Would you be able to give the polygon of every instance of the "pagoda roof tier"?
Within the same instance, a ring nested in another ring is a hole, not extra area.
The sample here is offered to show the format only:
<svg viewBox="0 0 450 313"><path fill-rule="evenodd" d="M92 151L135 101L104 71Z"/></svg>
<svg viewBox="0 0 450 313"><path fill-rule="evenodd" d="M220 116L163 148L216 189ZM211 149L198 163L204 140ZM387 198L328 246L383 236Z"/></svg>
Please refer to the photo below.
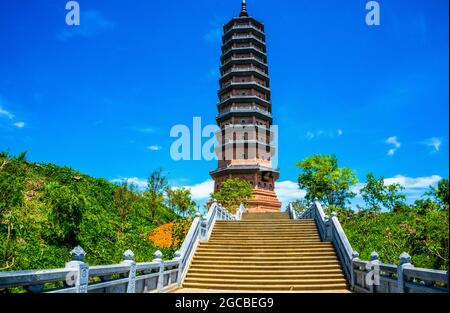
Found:
<svg viewBox="0 0 450 313"><path fill-rule="evenodd" d="M268 167L256 164L254 165L232 165L218 168L215 170L210 172L210 175L213 177L221 175L225 175L229 173L234 173L232 174L241 173L247 173L264 172L272 174L275 178L275 180L279 178L280 173L278 169L275 169Z"/></svg>
<svg viewBox="0 0 450 313"><path fill-rule="evenodd" d="M254 109L239 109L235 110L229 110L225 112L220 113L217 117L217 121L220 122L224 121L225 119L231 117L229 116L250 117L254 116L265 120L272 121L272 115L271 113L258 110Z"/></svg>
<svg viewBox="0 0 450 313"><path fill-rule="evenodd" d="M256 90L266 92L270 92L270 88L269 88L258 83L254 81L249 81L251 82L229 82L224 84L222 88L219 89L218 94L220 95L234 89L245 89L252 88Z"/></svg>
<svg viewBox="0 0 450 313"><path fill-rule="evenodd" d="M222 53L221 60L222 62L226 59L230 57L233 53L253 53L258 56L262 58L266 58L267 54L259 48L255 46L251 45L253 46L241 47L231 47L225 50L223 50L223 55Z"/></svg>
<svg viewBox="0 0 450 313"><path fill-rule="evenodd" d="M220 68L223 71L227 69L231 66L236 65L248 64L251 63L252 65L256 65L262 68L263 70L268 71L268 64L254 57L239 58L233 57L228 59Z"/></svg>
<svg viewBox="0 0 450 313"><path fill-rule="evenodd" d="M237 76L247 76L253 74L258 77L262 79L269 79L269 75L262 70L258 68L254 67L250 67L246 68L230 68L230 69L223 72L221 77L220 80L226 79L234 75Z"/></svg>
<svg viewBox="0 0 450 313"><path fill-rule="evenodd" d="M257 27L250 25L236 25L232 28L222 36L222 41L225 42L237 33L244 32L249 32L262 37L263 41L265 41L265 33L257 28Z"/></svg>
<svg viewBox="0 0 450 313"><path fill-rule="evenodd" d="M261 22L260 22L252 17L248 16L249 17L236 17L232 18L229 22L225 24L223 28L224 32L227 32L234 24L239 23L249 23L253 24L258 27L260 27L264 32L264 24Z"/></svg>
<svg viewBox="0 0 450 313"><path fill-rule="evenodd" d="M226 130L230 128L232 129L236 129L239 131L245 132L247 128L251 128L253 130L257 128L259 132L260 131L270 132L272 135L274 132L274 130L263 125L251 124L232 124L224 126L217 132L219 132L222 130Z"/></svg>
<svg viewBox="0 0 450 313"><path fill-rule="evenodd" d="M237 96L231 96L228 98L218 103L217 106L218 108L222 107L226 105L230 105L234 103L256 103L265 107L271 107L271 102L267 100L261 98L255 95L239 95Z"/></svg>
<svg viewBox="0 0 450 313"><path fill-rule="evenodd" d="M250 35L235 35L230 38L224 42L223 41L222 50L226 50L230 44L239 43L251 43L259 47L260 47L264 52L266 47L266 43L252 34L248 34Z"/></svg>
<svg viewBox="0 0 450 313"><path fill-rule="evenodd" d="M265 142L258 140L253 139L249 139L247 140L230 140L224 144L218 144L215 146L217 150L223 147L234 146L232 145L240 146L244 146L245 144L254 145L255 148L257 144L259 146L271 147L270 148L273 155L276 148L273 144Z"/></svg>

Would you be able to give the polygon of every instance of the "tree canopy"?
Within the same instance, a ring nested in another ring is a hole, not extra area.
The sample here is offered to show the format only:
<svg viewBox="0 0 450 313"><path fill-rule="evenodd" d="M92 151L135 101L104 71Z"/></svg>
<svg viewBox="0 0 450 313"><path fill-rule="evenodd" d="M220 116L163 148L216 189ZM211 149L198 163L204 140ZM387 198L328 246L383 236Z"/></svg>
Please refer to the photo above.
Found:
<svg viewBox="0 0 450 313"><path fill-rule="evenodd" d="M242 204L247 205L247 201L251 198L253 191L253 187L251 183L245 180L240 179L236 178L229 178L223 182L220 189L216 192L211 195L212 198L217 200L220 203L228 210L232 213L235 213L237 208Z"/></svg>
<svg viewBox="0 0 450 313"><path fill-rule="evenodd" d="M405 188L397 183L386 185L383 177L376 179L372 173L369 173L366 177L366 183L364 187L360 190L360 193L367 206L366 208L367 210L380 211L384 208L389 210L393 210L397 206L401 205L402 201L406 199L405 195L399 192Z"/></svg>
<svg viewBox="0 0 450 313"><path fill-rule="evenodd" d="M350 187L358 182L355 173L349 168L339 168L336 156L332 155L313 155L295 165L302 170L298 177L298 182L300 189L306 190L306 194L305 199L310 202L316 198L327 205L342 207L346 206L351 198L355 197L356 194L350 190Z"/></svg>

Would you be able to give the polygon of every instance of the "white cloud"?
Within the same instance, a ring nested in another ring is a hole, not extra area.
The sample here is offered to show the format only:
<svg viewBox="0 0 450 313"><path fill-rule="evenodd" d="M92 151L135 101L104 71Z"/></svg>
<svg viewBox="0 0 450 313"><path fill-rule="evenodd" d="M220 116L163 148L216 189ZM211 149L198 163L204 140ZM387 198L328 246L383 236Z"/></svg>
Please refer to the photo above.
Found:
<svg viewBox="0 0 450 313"><path fill-rule="evenodd" d="M432 137L422 142L422 144L433 148L432 152L437 152L439 151L442 144L442 139L437 137Z"/></svg>
<svg viewBox="0 0 450 313"><path fill-rule="evenodd" d="M393 137L389 137L385 142L387 144L392 145L395 147L390 149L389 148L387 155L389 156L393 156L396 152L401 146L401 144L398 140L396 136L391 136Z"/></svg>
<svg viewBox="0 0 450 313"><path fill-rule="evenodd" d="M5 117L9 119L13 119L14 118L14 114L13 114L5 109L1 106L0 107L0 116L1 116Z"/></svg>
<svg viewBox="0 0 450 313"><path fill-rule="evenodd" d="M396 183L397 183L405 187L405 192L406 190L417 189L426 189L430 186L433 186L437 184L442 178L441 176L437 175L428 176L424 177L419 177L413 178L400 175L397 175L392 178L388 178L384 180L385 185L390 185Z"/></svg>
<svg viewBox="0 0 450 313"><path fill-rule="evenodd" d="M387 186L395 183L399 184L405 188L400 192L406 194L408 201L412 202L417 199L423 194L427 191L430 186L436 186L438 182L443 178L439 175L435 175L420 177L408 177L401 175L397 175L390 178L384 178L384 184ZM366 184L364 183L359 183L351 186L351 191L356 193L358 198L361 198L360 191Z"/></svg>
<svg viewBox="0 0 450 313"><path fill-rule="evenodd" d="M315 136L316 135L312 132L308 131L306 135L306 138L310 140L314 138Z"/></svg>
<svg viewBox="0 0 450 313"><path fill-rule="evenodd" d="M13 124L15 125L13 126L16 126L18 128L24 128L25 127L25 123L23 122L17 122Z"/></svg>
<svg viewBox="0 0 450 313"><path fill-rule="evenodd" d="M201 182L201 183L189 186L182 186L185 188L190 190L191 192L192 199L195 201L206 201L209 199L210 195L214 190L214 181L212 180L207 180L203 182Z"/></svg>
<svg viewBox="0 0 450 313"><path fill-rule="evenodd" d="M300 190L297 183L292 181L286 181L276 182L275 185L275 191L278 197L278 198L282 203L282 212L286 206L291 202L304 197L307 193L303 190Z"/></svg>
<svg viewBox="0 0 450 313"><path fill-rule="evenodd" d="M160 146L153 145L146 148L149 150L154 151L158 151L162 149L162 147Z"/></svg>
<svg viewBox="0 0 450 313"><path fill-rule="evenodd" d="M342 129L339 129L335 131L326 131L322 130L312 131L307 131L306 134L306 138L309 140L316 139L314 138L324 137L332 139L343 135L343 133Z"/></svg>
<svg viewBox="0 0 450 313"><path fill-rule="evenodd" d="M122 178L112 179L111 182L117 184L121 184L125 182L127 182L130 186L131 184L137 187L137 189L142 191L143 190L147 188L148 184L147 180L145 179L141 179L136 177L132 177L130 178Z"/></svg>

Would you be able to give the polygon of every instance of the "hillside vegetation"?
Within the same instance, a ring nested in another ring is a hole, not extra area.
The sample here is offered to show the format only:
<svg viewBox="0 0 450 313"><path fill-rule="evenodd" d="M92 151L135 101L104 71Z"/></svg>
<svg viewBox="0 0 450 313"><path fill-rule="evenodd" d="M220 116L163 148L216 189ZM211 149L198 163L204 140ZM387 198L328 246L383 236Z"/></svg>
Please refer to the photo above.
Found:
<svg viewBox="0 0 450 313"><path fill-rule="evenodd" d="M163 196L169 188L165 177L161 175L161 171L153 173L149 179L149 188L144 192L138 192L126 184L119 186L105 180L90 177L70 168L49 164L33 163L26 161L25 153L13 158L5 153L0 153L0 270L19 270L64 267L65 262L70 261L70 251L78 244L87 252L85 261L91 265L109 264L120 262L124 251L130 248L135 254L137 262L150 261L154 258L153 253L159 248L166 258L171 258L175 250L179 248L180 240L175 240L172 246L157 247L149 239L153 230L159 226L174 221L183 221L179 213L190 209L195 203L181 199L189 206L181 205L176 202L167 203ZM183 190L183 195L190 198L190 194ZM178 232L177 236L184 236Z"/></svg>

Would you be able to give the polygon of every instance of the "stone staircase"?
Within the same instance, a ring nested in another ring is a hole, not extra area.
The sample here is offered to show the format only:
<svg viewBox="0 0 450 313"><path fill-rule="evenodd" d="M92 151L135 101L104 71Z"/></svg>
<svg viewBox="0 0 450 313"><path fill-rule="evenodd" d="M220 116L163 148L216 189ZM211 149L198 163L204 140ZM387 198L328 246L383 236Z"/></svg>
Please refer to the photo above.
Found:
<svg viewBox="0 0 450 313"><path fill-rule="evenodd" d="M183 288L202 290L259 291L344 292L348 290L345 278L332 243L328 242L322 242L314 220L290 220L287 213L245 213L240 221L217 221L208 242L200 242L196 250L183 284Z"/></svg>

